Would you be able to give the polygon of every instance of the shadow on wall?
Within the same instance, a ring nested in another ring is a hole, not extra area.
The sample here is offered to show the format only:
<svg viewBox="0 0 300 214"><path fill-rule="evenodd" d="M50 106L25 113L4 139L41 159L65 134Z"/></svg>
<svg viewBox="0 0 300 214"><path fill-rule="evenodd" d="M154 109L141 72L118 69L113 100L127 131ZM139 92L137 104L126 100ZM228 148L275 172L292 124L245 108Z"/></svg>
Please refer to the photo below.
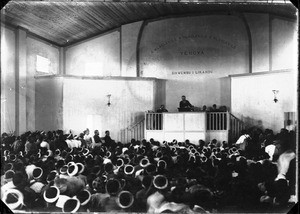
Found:
<svg viewBox="0 0 300 214"><path fill-rule="evenodd" d="M244 115L241 115L241 121L245 124L245 128L247 129L254 126L261 129L267 128L269 127L264 127L263 124L262 120L257 120L248 116L245 117Z"/></svg>

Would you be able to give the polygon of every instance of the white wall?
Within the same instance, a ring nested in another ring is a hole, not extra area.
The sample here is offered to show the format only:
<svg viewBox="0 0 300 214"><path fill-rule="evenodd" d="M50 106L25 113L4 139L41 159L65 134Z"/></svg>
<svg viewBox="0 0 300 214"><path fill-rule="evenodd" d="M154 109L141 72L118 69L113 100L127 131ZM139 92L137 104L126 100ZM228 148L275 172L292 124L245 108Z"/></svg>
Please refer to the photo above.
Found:
<svg viewBox="0 0 300 214"><path fill-rule="evenodd" d="M273 18L272 21L272 70L289 69L293 69L297 68L297 63L298 57L297 53L298 45L298 26L296 22L291 22L290 20L286 20L278 18Z"/></svg>
<svg viewBox="0 0 300 214"><path fill-rule="evenodd" d="M43 88L36 89L36 80L34 76L39 75L36 70L36 65L37 55L47 58L50 62L49 67L49 74L59 74L59 50L58 48L38 40L33 37L26 37L27 47L27 73L26 80L27 84L26 91L26 98L27 96L26 102L27 126L27 130L33 130L41 128L38 123L36 127L36 120L40 120L45 116L38 115L39 118L35 119L36 113L36 104L35 103L36 97L39 97L39 94ZM38 104L37 108L41 108Z"/></svg>
<svg viewBox="0 0 300 214"><path fill-rule="evenodd" d="M121 61L120 58L120 33L117 29L115 31L107 33L74 45L70 46L66 48L66 69L65 73L70 75L85 76L120 76Z"/></svg>
<svg viewBox="0 0 300 214"><path fill-rule="evenodd" d="M15 35L14 31L7 28L1 27L1 133L6 132L11 132L15 131L15 73Z"/></svg>
<svg viewBox="0 0 300 214"><path fill-rule="evenodd" d="M277 132L284 127L284 112L297 111L297 73L292 71L288 72L268 73L239 76L233 76L231 79L231 89L232 113L245 122L247 126L262 126L262 128L270 128ZM278 103L273 102L274 96L272 90L279 90L279 94L277 95Z"/></svg>
<svg viewBox="0 0 300 214"><path fill-rule="evenodd" d="M154 97L154 80L132 79L81 79L65 78L63 88L63 126L64 130L72 129L77 134L88 128L92 129L92 127L99 130L102 137L105 130L110 130L112 138L118 139L120 130L128 127L138 122L144 118L144 112L153 109L155 100ZM111 107L106 106L108 101L107 95L111 93ZM91 118L95 118L93 122ZM98 127L94 125L96 123Z"/></svg>
<svg viewBox="0 0 300 214"><path fill-rule="evenodd" d="M204 105L212 106L213 104L230 106L230 101L228 98L230 94L230 88L226 77L231 74L249 73L249 40L243 20L236 16L224 15L204 15L199 16L168 18L147 23L144 28L140 44L140 75L146 77L154 77L166 79L166 107L172 112L176 112L182 95L186 95L189 100L193 105L202 107Z"/></svg>
<svg viewBox="0 0 300 214"><path fill-rule="evenodd" d="M121 26L121 46L122 66L121 70L122 72L121 76L127 76L136 77L137 73L136 66L137 68L136 55L138 35L142 24L142 21L138 22L137 22L124 25Z"/></svg>

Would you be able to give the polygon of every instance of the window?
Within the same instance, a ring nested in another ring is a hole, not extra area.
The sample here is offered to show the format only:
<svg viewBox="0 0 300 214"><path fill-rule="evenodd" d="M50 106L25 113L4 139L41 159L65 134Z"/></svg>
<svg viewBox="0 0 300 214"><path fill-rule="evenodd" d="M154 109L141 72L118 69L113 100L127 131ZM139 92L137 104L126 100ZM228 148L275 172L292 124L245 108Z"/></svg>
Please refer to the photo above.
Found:
<svg viewBox="0 0 300 214"><path fill-rule="evenodd" d="M36 60L36 72L45 74L49 74L50 72L50 60L47 58L37 55Z"/></svg>

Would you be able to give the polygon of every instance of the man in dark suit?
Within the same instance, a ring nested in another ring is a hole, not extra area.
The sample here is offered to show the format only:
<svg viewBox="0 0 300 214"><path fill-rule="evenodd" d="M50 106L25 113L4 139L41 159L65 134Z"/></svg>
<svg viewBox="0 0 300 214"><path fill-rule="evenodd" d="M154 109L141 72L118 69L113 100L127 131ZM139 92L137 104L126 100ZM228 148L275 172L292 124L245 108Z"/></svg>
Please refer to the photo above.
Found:
<svg viewBox="0 0 300 214"><path fill-rule="evenodd" d="M179 104L179 107L181 111L192 111L194 107L187 99L186 101L186 95L185 97L183 94L182 99Z"/></svg>

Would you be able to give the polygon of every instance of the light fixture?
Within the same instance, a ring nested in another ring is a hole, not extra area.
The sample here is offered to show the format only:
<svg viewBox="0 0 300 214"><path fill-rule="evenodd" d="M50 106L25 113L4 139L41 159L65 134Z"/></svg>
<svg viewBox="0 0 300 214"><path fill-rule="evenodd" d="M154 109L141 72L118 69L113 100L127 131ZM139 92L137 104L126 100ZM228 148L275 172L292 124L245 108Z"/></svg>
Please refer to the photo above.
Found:
<svg viewBox="0 0 300 214"><path fill-rule="evenodd" d="M274 95L274 99L273 100L276 104L278 102L277 95L279 92L279 90L272 90L272 91Z"/></svg>
<svg viewBox="0 0 300 214"><path fill-rule="evenodd" d="M107 106L110 107L111 103L110 101L111 95L112 94L109 94L107 95L108 99Z"/></svg>

